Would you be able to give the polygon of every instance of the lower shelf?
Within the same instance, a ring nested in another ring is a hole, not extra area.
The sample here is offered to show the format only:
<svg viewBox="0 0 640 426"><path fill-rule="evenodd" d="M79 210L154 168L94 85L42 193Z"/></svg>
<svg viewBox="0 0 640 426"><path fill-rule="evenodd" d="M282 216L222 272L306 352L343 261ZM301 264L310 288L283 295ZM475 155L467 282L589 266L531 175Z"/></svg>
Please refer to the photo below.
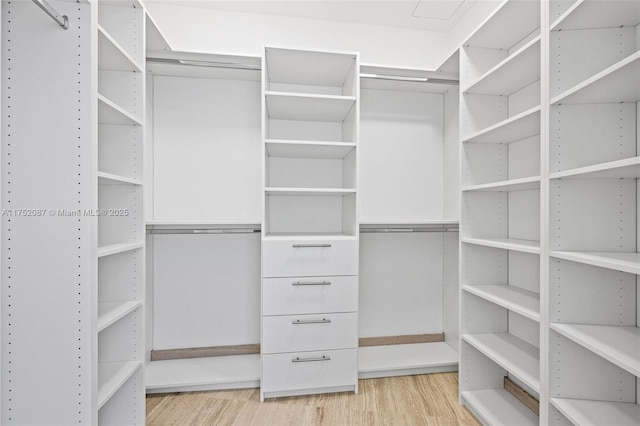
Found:
<svg viewBox="0 0 640 426"><path fill-rule="evenodd" d="M483 424L498 425L538 425L539 419L540 418L504 389L488 389L484 390L468 391L460 393L467 407L474 415L480 419Z"/></svg>
<svg viewBox="0 0 640 426"><path fill-rule="evenodd" d="M600 425L607 424L620 426L633 425L637 426L640 418L640 405L633 403L628 403L601 401L583 400L556 398L551 398L551 403L573 423L581 425Z"/></svg>
<svg viewBox="0 0 640 426"><path fill-rule="evenodd" d="M129 362L118 362L100 363L98 366L99 386L98 393L98 409L102 408L109 400L137 370L141 367L142 363L141 361L131 361Z"/></svg>
<svg viewBox="0 0 640 426"><path fill-rule="evenodd" d="M363 347L358 349L358 361L359 379L399 376L421 374L456 371L458 370L458 352L446 343L442 342L424 343Z"/></svg>
<svg viewBox="0 0 640 426"><path fill-rule="evenodd" d="M148 363L146 367L146 393L163 393L187 391L234 389L249 388L258 388L260 383L260 355L240 355L232 356L156 361Z"/></svg>

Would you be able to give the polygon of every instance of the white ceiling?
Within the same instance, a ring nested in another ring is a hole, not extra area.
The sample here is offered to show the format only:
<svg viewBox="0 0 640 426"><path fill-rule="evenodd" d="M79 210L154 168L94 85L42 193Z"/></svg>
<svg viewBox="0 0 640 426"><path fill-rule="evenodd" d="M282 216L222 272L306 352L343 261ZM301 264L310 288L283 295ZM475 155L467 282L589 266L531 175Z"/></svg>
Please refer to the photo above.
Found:
<svg viewBox="0 0 640 426"><path fill-rule="evenodd" d="M402 28L444 32L448 32L470 8L476 0L317 0L237 0L233 1L225 0L147 0L147 2L160 2L246 13L250 13L337 21L398 27Z"/></svg>

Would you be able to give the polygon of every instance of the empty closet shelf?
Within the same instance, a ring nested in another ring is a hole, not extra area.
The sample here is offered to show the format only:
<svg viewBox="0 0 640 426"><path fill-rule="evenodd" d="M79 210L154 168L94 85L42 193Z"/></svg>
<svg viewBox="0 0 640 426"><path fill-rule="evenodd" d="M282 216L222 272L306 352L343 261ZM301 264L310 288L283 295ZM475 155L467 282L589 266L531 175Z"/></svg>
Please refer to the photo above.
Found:
<svg viewBox="0 0 640 426"><path fill-rule="evenodd" d="M267 195L284 196L344 196L357 193L355 189L343 188L290 188L272 187L268 187L264 189Z"/></svg>
<svg viewBox="0 0 640 426"><path fill-rule="evenodd" d="M540 106L536 106L519 114L515 115L463 138L463 142L490 143L509 143L523 140L536 135L540 134Z"/></svg>
<svg viewBox="0 0 640 426"><path fill-rule="evenodd" d="M577 104L600 103L635 102L640 101L640 87L637 83L640 72L640 50L602 71L596 74L551 100L551 104Z"/></svg>
<svg viewBox="0 0 640 426"><path fill-rule="evenodd" d="M496 425L527 425L536 426L539 422L539 418L529 409L504 389L485 389L487 390L463 391L461 395L467 406L473 413L487 424Z"/></svg>
<svg viewBox="0 0 640 426"><path fill-rule="evenodd" d="M102 302L98 304L98 322L97 331L100 332L135 310L142 305L142 301L126 301L124 302Z"/></svg>
<svg viewBox="0 0 640 426"><path fill-rule="evenodd" d="M532 345L508 333L488 333L484 334L467 334L462 336L462 339L509 372L535 391L539 392L540 385L539 374L539 349Z"/></svg>
<svg viewBox="0 0 640 426"><path fill-rule="evenodd" d="M510 285L465 285L462 289L467 292L473 294L532 320L538 322L540 321L540 298L539 294Z"/></svg>
<svg viewBox="0 0 640 426"><path fill-rule="evenodd" d="M600 267L635 274L640 274L640 253L632 252L581 252L559 251L551 251L550 256L556 258Z"/></svg>
<svg viewBox="0 0 640 426"><path fill-rule="evenodd" d="M136 117L101 94L98 94L98 118L99 124L137 125L142 126L142 121Z"/></svg>
<svg viewBox="0 0 640 426"><path fill-rule="evenodd" d="M551 398L551 403L568 419L575 424L587 426L594 426L607 424L621 426L633 426L637 425L640 418L640 405L633 403L573 399L558 398Z"/></svg>
<svg viewBox="0 0 640 426"><path fill-rule="evenodd" d="M352 109L356 102L356 98L352 96L342 96L326 95L304 94L284 92L265 92L266 108L270 119L294 120L305 121L343 122Z"/></svg>
<svg viewBox="0 0 640 426"><path fill-rule="evenodd" d="M142 182L140 180L123 176L113 174L104 172L97 172L99 184L116 184L127 185L125 184L134 185L142 185Z"/></svg>
<svg viewBox="0 0 640 426"><path fill-rule="evenodd" d="M549 174L551 179L571 178L580 179L606 179L635 178L640 178L640 156L631 158L614 161L553 173Z"/></svg>
<svg viewBox="0 0 640 426"><path fill-rule="evenodd" d="M593 28L613 28L623 26L637 26L640 22L640 4L634 1L622 2L618 2L613 8L607 1L603 2L578 0L561 16L552 24L551 29L553 31L578 29Z"/></svg>
<svg viewBox="0 0 640 426"><path fill-rule="evenodd" d="M640 328L633 326L617 326L582 324L568 324L552 323L550 328L609 361L636 376L640 376Z"/></svg>
<svg viewBox="0 0 640 426"><path fill-rule="evenodd" d="M102 27L98 25L98 68L103 69L126 71L142 72L142 69L139 65L114 38Z"/></svg>
<svg viewBox="0 0 640 426"><path fill-rule="evenodd" d="M458 371L458 353L445 342L434 342L432 343L422 343L380 346L370 346L358 348L358 367L360 379L367 378L384 377L411 374L420 374L450 371Z"/></svg>
<svg viewBox="0 0 640 426"><path fill-rule="evenodd" d="M138 249L143 247L143 242L135 243L129 243L103 244L98 247L98 257L102 257L116 254Z"/></svg>
<svg viewBox="0 0 640 426"><path fill-rule="evenodd" d="M540 176L532 176L534 177L529 177L504 181L475 185L466 186L461 189L464 191L494 191L499 192L518 191L538 189L540 188Z"/></svg>
<svg viewBox="0 0 640 426"><path fill-rule="evenodd" d="M508 238L472 238L466 237L461 239L462 243L478 245L483 246L516 251L536 254L540 253L540 241L525 240Z"/></svg>
<svg viewBox="0 0 640 426"><path fill-rule="evenodd" d="M98 363L98 370L99 383L98 388L98 410L124 385L124 383L138 371L142 365L142 361L131 361L129 362L120 362Z"/></svg>
<svg viewBox="0 0 640 426"><path fill-rule="evenodd" d="M271 157L290 158L336 159L343 159L355 149L356 144L351 142L333 142L311 141L277 140L269 139L265 141L266 147L267 155Z"/></svg>

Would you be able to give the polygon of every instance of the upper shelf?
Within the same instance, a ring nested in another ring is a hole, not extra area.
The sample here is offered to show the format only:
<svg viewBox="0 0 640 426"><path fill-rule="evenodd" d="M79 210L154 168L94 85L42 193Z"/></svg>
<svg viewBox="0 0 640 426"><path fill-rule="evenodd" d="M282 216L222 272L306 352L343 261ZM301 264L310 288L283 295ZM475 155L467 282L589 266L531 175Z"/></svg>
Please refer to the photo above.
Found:
<svg viewBox="0 0 640 426"><path fill-rule="evenodd" d="M466 186L461 189L464 191L482 191L486 192L490 191L495 192L506 192L540 189L540 176L535 176L533 177L528 177L484 184Z"/></svg>
<svg viewBox="0 0 640 426"><path fill-rule="evenodd" d="M467 292L475 295L521 315L534 321L540 322L540 298L539 294L516 287L512 285L466 285L461 288Z"/></svg>
<svg viewBox="0 0 640 426"><path fill-rule="evenodd" d="M640 50L570 89L551 100L551 104L575 104L598 103L637 102L640 100Z"/></svg>
<svg viewBox="0 0 640 426"><path fill-rule="evenodd" d="M266 187L265 191L267 195L288 196L343 196L355 194L356 190L355 189L341 188L294 188L272 187Z"/></svg>
<svg viewBox="0 0 640 426"><path fill-rule="evenodd" d="M538 36L484 74L475 82L470 85L461 91L466 93L490 95L510 95L540 79L540 36Z"/></svg>
<svg viewBox="0 0 640 426"><path fill-rule="evenodd" d="M355 149L356 143L344 142L303 141L285 140L277 140L269 139L265 141L267 155L271 157L290 158L338 159L343 159Z"/></svg>
<svg viewBox="0 0 640 426"><path fill-rule="evenodd" d="M509 238L470 238L466 237L460 240L464 243L515 251L536 254L540 254L540 241L525 240Z"/></svg>
<svg viewBox="0 0 640 426"><path fill-rule="evenodd" d="M640 405L633 403L572 399L562 398L551 398L550 401L556 408L574 424L589 426L603 425L607 424L621 426L637 426L640 418Z"/></svg>
<svg viewBox="0 0 640 426"><path fill-rule="evenodd" d="M347 79L356 79L355 73L357 54L347 52L305 51L272 47L265 47L265 62L267 69L267 75L269 82L321 86L330 86L339 87L344 86Z"/></svg>
<svg viewBox="0 0 640 426"><path fill-rule="evenodd" d="M125 51L123 47L114 40L102 27L98 26L98 65L100 69L116 70L125 71L142 72L142 69L138 63Z"/></svg>
<svg viewBox="0 0 640 426"><path fill-rule="evenodd" d="M486 20L480 26L462 45L465 46L480 47L498 49L509 49L535 31L540 27L540 14L541 14L539 2L535 1L507 1Z"/></svg>
<svg viewBox="0 0 640 426"><path fill-rule="evenodd" d="M550 256L560 259L591 265L608 269L611 269L634 274L640 274L640 253L632 252L581 252L559 251L551 251Z"/></svg>
<svg viewBox="0 0 640 426"><path fill-rule="evenodd" d="M540 134L540 105L523 112L473 134L464 138L462 142L495 143L508 143L518 141Z"/></svg>
<svg viewBox="0 0 640 426"><path fill-rule="evenodd" d="M137 125L142 126L142 121L101 94L98 94L98 120L99 124Z"/></svg>
<svg viewBox="0 0 640 426"><path fill-rule="evenodd" d="M577 0L570 8L551 25L551 30L565 30L580 29L603 28L611 28L623 26L637 26L640 22L640 3L636 1L617 1L609 0L603 1L581 0Z"/></svg>
<svg viewBox="0 0 640 426"><path fill-rule="evenodd" d="M269 118L274 119L306 121L341 122L345 119L355 104L356 98L351 96L317 95L270 91L265 93L266 99L266 105Z"/></svg>
<svg viewBox="0 0 640 426"><path fill-rule="evenodd" d="M635 157L578 168L549 174L551 179L570 178L597 179L640 178L640 157Z"/></svg>

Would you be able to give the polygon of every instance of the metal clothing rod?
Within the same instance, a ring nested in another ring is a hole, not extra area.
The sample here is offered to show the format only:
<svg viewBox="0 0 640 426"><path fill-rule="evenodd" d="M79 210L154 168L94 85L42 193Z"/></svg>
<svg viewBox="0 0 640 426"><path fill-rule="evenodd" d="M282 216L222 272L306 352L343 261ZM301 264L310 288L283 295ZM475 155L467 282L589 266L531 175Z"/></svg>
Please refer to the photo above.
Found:
<svg viewBox="0 0 640 426"><path fill-rule="evenodd" d="M451 79L443 79L427 77L416 77L400 76L377 74L373 74L361 73L360 76L362 78L375 79L396 81L409 82L425 83L440 84L455 85L459 85L459 80Z"/></svg>
<svg viewBox="0 0 640 426"><path fill-rule="evenodd" d="M209 61L203 60L181 59L163 58L147 57L146 62L156 63L202 67L219 68L234 69L254 71L260 71L262 66L258 65L231 62Z"/></svg>
<svg viewBox="0 0 640 426"><path fill-rule="evenodd" d="M51 6L44 0L31 0L39 7L48 15L52 18L65 30L69 29L69 21L67 15L61 15Z"/></svg>
<svg viewBox="0 0 640 426"><path fill-rule="evenodd" d="M458 232L458 227L447 226L443 227L419 228L361 228L359 233L402 233L425 232Z"/></svg>
<svg viewBox="0 0 640 426"><path fill-rule="evenodd" d="M177 229L147 229L147 234L250 234L259 233L261 229L249 228L227 228L205 229Z"/></svg>

